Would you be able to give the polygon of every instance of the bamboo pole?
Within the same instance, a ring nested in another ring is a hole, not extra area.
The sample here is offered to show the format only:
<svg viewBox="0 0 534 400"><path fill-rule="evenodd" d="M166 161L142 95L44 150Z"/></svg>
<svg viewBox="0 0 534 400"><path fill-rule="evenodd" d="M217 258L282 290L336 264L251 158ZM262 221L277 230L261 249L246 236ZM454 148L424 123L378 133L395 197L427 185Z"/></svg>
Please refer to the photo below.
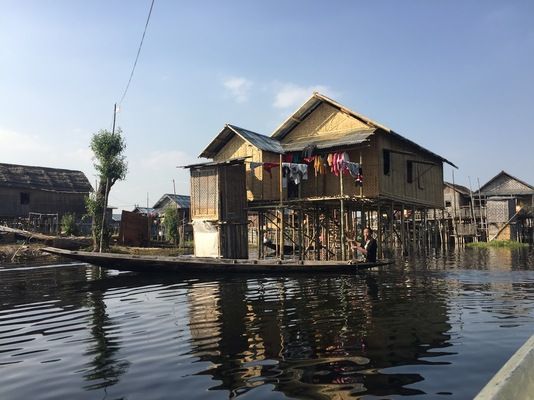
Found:
<svg viewBox="0 0 534 400"><path fill-rule="evenodd" d="M341 233L340 231L341 256L343 261L346 260L345 241L345 218L344 201L343 172L344 171L340 171L340 192L341 196L340 203L340 213L341 211L340 220L340 227Z"/></svg>
<svg viewBox="0 0 534 400"><path fill-rule="evenodd" d="M284 221L283 198L283 184L282 157L282 153L279 156L279 181L280 209L280 213L279 236L279 244L278 248L279 252L279 257L282 261L284 258Z"/></svg>

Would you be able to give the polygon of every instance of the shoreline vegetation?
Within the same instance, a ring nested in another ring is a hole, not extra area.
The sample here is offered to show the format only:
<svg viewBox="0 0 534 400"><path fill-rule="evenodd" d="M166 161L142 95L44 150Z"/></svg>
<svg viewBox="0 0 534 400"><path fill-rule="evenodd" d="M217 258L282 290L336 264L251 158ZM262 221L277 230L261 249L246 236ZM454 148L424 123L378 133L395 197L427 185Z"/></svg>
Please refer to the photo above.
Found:
<svg viewBox="0 0 534 400"><path fill-rule="evenodd" d="M467 243L466 246L468 248L501 248L516 249L529 247L529 244L515 241L507 240L495 240L490 242L477 242Z"/></svg>

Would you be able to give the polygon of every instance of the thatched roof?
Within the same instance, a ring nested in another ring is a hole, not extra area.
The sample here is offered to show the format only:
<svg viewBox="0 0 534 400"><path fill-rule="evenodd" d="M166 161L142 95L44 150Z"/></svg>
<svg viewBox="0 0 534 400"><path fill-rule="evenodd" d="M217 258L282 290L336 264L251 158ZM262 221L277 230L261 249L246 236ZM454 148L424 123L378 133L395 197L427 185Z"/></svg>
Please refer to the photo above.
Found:
<svg viewBox="0 0 534 400"><path fill-rule="evenodd" d="M43 167L8 164L0 163L0 187L38 190L67 193L90 193L93 189L84 173L80 171Z"/></svg>
<svg viewBox="0 0 534 400"><path fill-rule="evenodd" d="M502 196L525 195L534 195L534 186L531 185L515 177L504 171L501 171L480 188L481 193L486 196Z"/></svg>

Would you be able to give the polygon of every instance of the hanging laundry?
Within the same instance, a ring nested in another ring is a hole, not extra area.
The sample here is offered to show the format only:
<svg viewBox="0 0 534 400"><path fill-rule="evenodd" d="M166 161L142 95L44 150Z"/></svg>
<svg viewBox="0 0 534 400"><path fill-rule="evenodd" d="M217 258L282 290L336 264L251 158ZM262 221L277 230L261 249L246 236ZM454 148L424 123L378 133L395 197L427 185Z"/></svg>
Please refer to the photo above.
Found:
<svg viewBox="0 0 534 400"><path fill-rule="evenodd" d="M362 187L363 185L363 170L361 166L360 165L358 172L358 176L356 178L356 185Z"/></svg>
<svg viewBox="0 0 534 400"><path fill-rule="evenodd" d="M329 153L331 154L328 154L327 158L327 162L329 167L332 167L333 161L333 153Z"/></svg>
<svg viewBox="0 0 534 400"><path fill-rule="evenodd" d="M291 153L287 153L289 154L284 154L282 157L282 161L285 163L289 163L293 162L293 154Z"/></svg>
<svg viewBox="0 0 534 400"><path fill-rule="evenodd" d="M350 162L349 156L347 152L343 152L341 153L337 153L338 155L337 159L338 167L338 171L343 174L348 176L349 172L346 167L346 163Z"/></svg>
<svg viewBox="0 0 534 400"><path fill-rule="evenodd" d="M355 178L359 175L359 171L360 167L359 163L350 162L344 161L343 163L343 167L346 172L352 177Z"/></svg>
<svg viewBox="0 0 534 400"><path fill-rule="evenodd" d="M263 163L263 169L270 174L272 178L272 174L271 172L272 168L279 166L279 164L277 163L272 163L267 162Z"/></svg>
<svg viewBox="0 0 534 400"><path fill-rule="evenodd" d="M282 163L282 188L287 188L287 182L290 171L288 166L286 166L290 164L288 163Z"/></svg>
<svg viewBox="0 0 534 400"><path fill-rule="evenodd" d="M263 163L259 162L249 162L249 166L251 170L253 170L261 166L263 166Z"/></svg>
<svg viewBox="0 0 534 400"><path fill-rule="evenodd" d="M294 163L283 163L282 165L284 172L287 169L288 176L291 181L298 185L302 180L308 180L308 167L306 164Z"/></svg>
<svg viewBox="0 0 534 400"><path fill-rule="evenodd" d="M340 165L340 161L341 153L334 153L333 156L331 169L332 173L336 176L339 176L340 168L339 170Z"/></svg>
<svg viewBox="0 0 534 400"><path fill-rule="evenodd" d="M310 144L305 147L302 152L302 156L304 159L309 158L313 158L317 151L317 147L314 145Z"/></svg>
<svg viewBox="0 0 534 400"><path fill-rule="evenodd" d="M317 154L314 158L314 165L315 175L316 177L319 173L320 174L322 175L326 173L325 164L325 157L318 155Z"/></svg>

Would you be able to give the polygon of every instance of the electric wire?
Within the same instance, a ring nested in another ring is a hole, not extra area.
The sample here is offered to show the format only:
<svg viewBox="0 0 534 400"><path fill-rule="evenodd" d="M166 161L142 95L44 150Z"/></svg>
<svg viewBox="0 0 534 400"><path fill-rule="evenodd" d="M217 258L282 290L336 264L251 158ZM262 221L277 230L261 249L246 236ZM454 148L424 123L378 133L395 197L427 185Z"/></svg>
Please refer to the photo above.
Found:
<svg viewBox="0 0 534 400"><path fill-rule="evenodd" d="M141 51L144 40L149 22L150 20L155 0L152 0L144 29L137 53L131 72L126 86L119 102L118 101L118 105L121 105L127 93L133 77L136 67Z"/></svg>

